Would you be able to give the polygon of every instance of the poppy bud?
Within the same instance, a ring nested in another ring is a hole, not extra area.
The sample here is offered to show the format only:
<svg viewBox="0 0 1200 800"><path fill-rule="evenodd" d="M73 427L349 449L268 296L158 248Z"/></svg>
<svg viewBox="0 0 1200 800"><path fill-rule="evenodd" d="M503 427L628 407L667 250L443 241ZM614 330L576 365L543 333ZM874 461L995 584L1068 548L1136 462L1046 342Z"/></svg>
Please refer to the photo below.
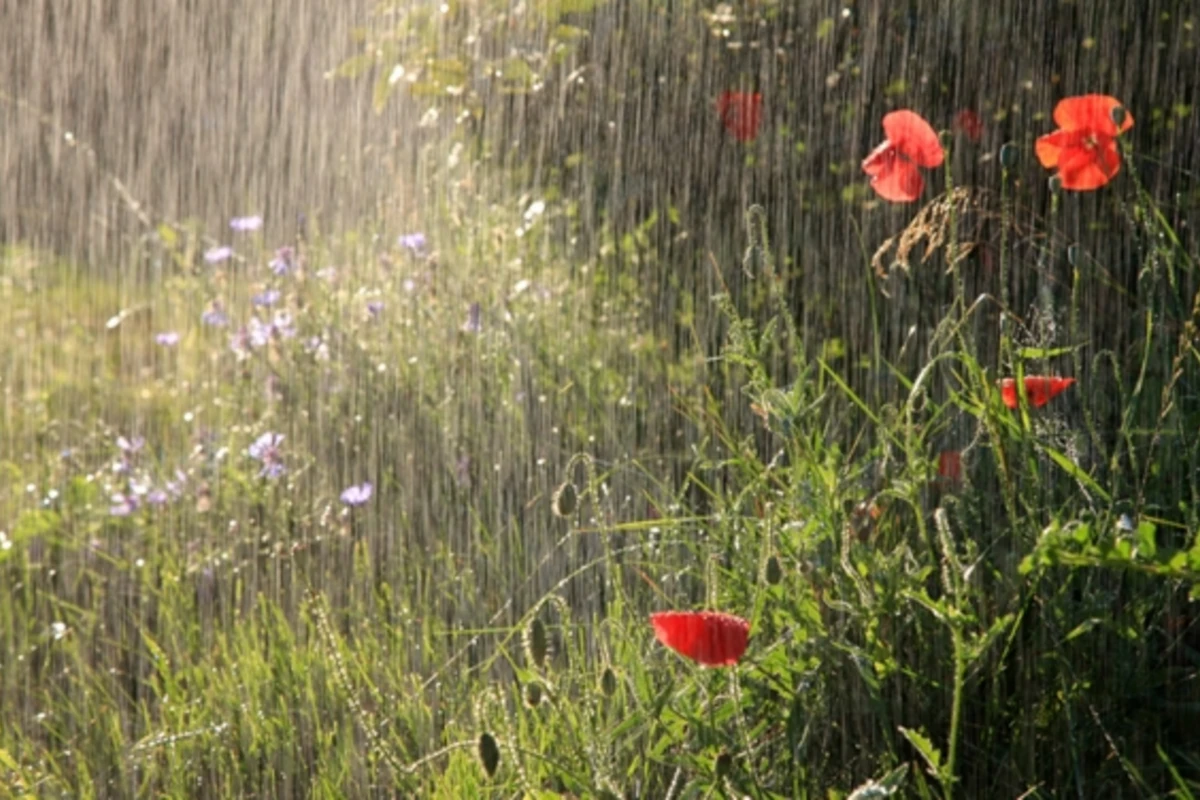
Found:
<svg viewBox="0 0 1200 800"><path fill-rule="evenodd" d="M1010 142L1005 144L1000 148L999 155L999 159L1002 167L1006 169L1012 169L1017 165L1019 157L1019 148L1014 144Z"/></svg>
<svg viewBox="0 0 1200 800"><path fill-rule="evenodd" d="M1126 110L1123 106L1117 105L1112 108L1110 112L1110 118L1119 130L1126 120L1127 115Z"/></svg>
<svg viewBox="0 0 1200 800"><path fill-rule="evenodd" d="M953 142L953 132L950 130L942 130L938 132L939 141L944 151L949 151Z"/></svg>
<svg viewBox="0 0 1200 800"><path fill-rule="evenodd" d="M549 650L548 638L545 625L540 618L535 617L525 632L525 647L528 659L539 669L544 666Z"/></svg>
<svg viewBox="0 0 1200 800"><path fill-rule="evenodd" d="M489 778L494 777L499 765L501 754L497 742L492 734L485 732L479 738L477 749L478 756L485 772Z"/></svg>
<svg viewBox="0 0 1200 800"><path fill-rule="evenodd" d="M771 585L777 585L782 580L782 570L780 562L777 556L771 555L766 563L765 576L767 582Z"/></svg>
<svg viewBox="0 0 1200 800"><path fill-rule="evenodd" d="M523 695L525 704L530 708L536 708L541 702L543 698L543 692L541 684L534 682L530 682L525 685Z"/></svg>
<svg viewBox="0 0 1200 800"><path fill-rule="evenodd" d="M1056 194L1062 189L1062 179L1057 173L1048 179L1048 186L1049 190L1052 194Z"/></svg>
<svg viewBox="0 0 1200 800"><path fill-rule="evenodd" d="M617 676L611 667L606 667L601 675L600 684L601 692L607 697L611 697L616 693L618 686Z"/></svg>
<svg viewBox="0 0 1200 800"><path fill-rule="evenodd" d="M1078 244L1071 244L1067 250L1067 256L1069 264L1073 267L1077 267L1079 265L1080 255L1080 248Z"/></svg>
<svg viewBox="0 0 1200 800"><path fill-rule="evenodd" d="M576 487L568 480L558 487L552 495L552 513L556 516L562 518L568 517L574 513L578 505L578 492Z"/></svg>

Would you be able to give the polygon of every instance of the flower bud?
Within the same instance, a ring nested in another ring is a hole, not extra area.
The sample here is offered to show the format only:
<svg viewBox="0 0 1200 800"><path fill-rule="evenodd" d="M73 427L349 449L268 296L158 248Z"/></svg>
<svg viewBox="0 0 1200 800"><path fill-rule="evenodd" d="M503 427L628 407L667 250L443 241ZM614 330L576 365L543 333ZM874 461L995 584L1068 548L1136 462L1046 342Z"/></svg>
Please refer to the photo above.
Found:
<svg viewBox="0 0 1200 800"><path fill-rule="evenodd" d="M1067 256L1069 264L1073 267L1078 267L1081 256L1081 251L1078 243L1073 243L1067 249Z"/></svg>
<svg viewBox="0 0 1200 800"><path fill-rule="evenodd" d="M1004 169L1012 169L1017 165L1019 158L1019 149L1015 144L1008 142L1001 147L999 153L999 158L1001 165Z"/></svg>
<svg viewBox="0 0 1200 800"><path fill-rule="evenodd" d="M1049 190L1052 194L1056 194L1061 191L1062 185L1062 178L1057 174L1050 177L1048 181L1048 186Z"/></svg>
<svg viewBox="0 0 1200 800"><path fill-rule="evenodd" d="M1127 117L1126 109L1122 106L1118 105L1112 108L1110 112L1110 117L1113 123L1120 129Z"/></svg>

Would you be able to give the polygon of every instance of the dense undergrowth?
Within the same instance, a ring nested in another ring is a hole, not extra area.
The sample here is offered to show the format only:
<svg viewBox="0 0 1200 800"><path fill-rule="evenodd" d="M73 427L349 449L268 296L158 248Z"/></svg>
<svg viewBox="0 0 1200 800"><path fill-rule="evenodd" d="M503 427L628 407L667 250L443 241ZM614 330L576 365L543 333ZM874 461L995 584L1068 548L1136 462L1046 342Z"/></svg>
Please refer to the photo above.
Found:
<svg viewBox="0 0 1200 800"><path fill-rule="evenodd" d="M1078 234L1079 195L1050 192L1042 215L1018 185L1029 149L1012 146L993 184L955 185L953 168L931 198L848 265L866 341L846 341L817 297L796 313L801 256L777 244L761 205L722 220L738 254L713 250L683 278L657 242L684 238L689 220L666 208L625 229L547 179L545 187L448 137L425 150L421 217L270 242L245 217L215 239L195 225L155 219L117 281L15 242L0 254L0 587L0 783L11 796L830 797L1193 797L1200 787L1194 730L1200 710L1200 492L1198 254L1139 176L1131 152L1106 209L1135 247L1115 264L1100 224ZM750 647L736 668L705 671L656 644L646 614L666 608L724 609L751 621ZM1003 403L998 378L1072 374L1079 382L1045 406ZM1110 347L1089 299L1111 290L1137 306L1133 331ZM1065 265L1066 284L1041 281L1030 311L1007 294L1012 272L1047 273L1046 263Z"/></svg>

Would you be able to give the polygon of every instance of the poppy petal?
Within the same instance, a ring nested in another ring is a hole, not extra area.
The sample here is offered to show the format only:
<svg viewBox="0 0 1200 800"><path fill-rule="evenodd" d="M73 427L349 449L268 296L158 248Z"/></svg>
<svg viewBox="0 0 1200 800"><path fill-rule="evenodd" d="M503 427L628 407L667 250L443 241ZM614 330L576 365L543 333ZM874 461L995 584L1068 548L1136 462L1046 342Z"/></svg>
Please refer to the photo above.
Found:
<svg viewBox="0 0 1200 800"><path fill-rule="evenodd" d="M861 166L865 173L873 177L882 173L897 156L891 142L885 139L881 144L864 159Z"/></svg>
<svg viewBox="0 0 1200 800"><path fill-rule="evenodd" d="M954 130L964 133L971 142L978 143L983 135L984 127L983 121L975 111L970 109L963 109L958 112L954 118L952 125Z"/></svg>
<svg viewBox="0 0 1200 800"><path fill-rule="evenodd" d="M915 164L902 158L896 158L872 179L871 185L881 198L894 202L911 202L918 199L924 188L924 181Z"/></svg>
<svg viewBox="0 0 1200 800"><path fill-rule="evenodd" d="M743 654L747 646L750 626L748 621L733 615L716 612L661 612L649 616L657 637L660 642L684 656L706 666L726 666L736 664Z"/></svg>
<svg viewBox="0 0 1200 800"><path fill-rule="evenodd" d="M1048 169L1052 169L1058 166L1062 151L1067 148L1077 146L1081 137L1076 131L1058 130L1038 138L1035 145L1035 152L1041 164Z"/></svg>
<svg viewBox="0 0 1200 800"><path fill-rule="evenodd" d="M718 100L718 112L724 126L734 137L743 142L751 141L756 138L761 121L761 94L727 91L722 93Z"/></svg>
<svg viewBox="0 0 1200 800"><path fill-rule="evenodd" d="M1057 105L1054 112L1054 121L1061 128L1069 130L1090 130L1106 136L1114 137L1134 126L1132 115L1126 110L1125 117L1119 129L1112 119L1112 110L1117 107L1123 107L1122 103L1114 97L1097 94L1089 94L1062 99Z"/></svg>
<svg viewBox="0 0 1200 800"><path fill-rule="evenodd" d="M920 166L928 168L940 166L944 158L943 149L936 133L926 120L911 110L905 109L891 112L883 117L883 126L888 140L894 144L896 150Z"/></svg>
<svg viewBox="0 0 1200 800"><path fill-rule="evenodd" d="M1037 408L1044 406L1052 399L1064 391L1076 382L1076 378L1066 378L1054 376L1026 376L1024 379L1025 393L1030 406ZM1000 382L1002 399L1005 405L1011 409L1016 409L1019 402L1014 379L1006 378Z"/></svg>

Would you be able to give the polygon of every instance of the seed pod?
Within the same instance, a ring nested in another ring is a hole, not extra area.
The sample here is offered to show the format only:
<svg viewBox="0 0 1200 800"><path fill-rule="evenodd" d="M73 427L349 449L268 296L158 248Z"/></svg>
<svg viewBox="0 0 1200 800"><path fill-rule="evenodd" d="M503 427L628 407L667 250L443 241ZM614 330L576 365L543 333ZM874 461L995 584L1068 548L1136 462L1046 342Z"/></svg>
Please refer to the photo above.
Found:
<svg viewBox="0 0 1200 800"><path fill-rule="evenodd" d="M525 683L523 695L525 704L530 708L536 708L542 701L544 694L541 684L536 682Z"/></svg>
<svg viewBox="0 0 1200 800"><path fill-rule="evenodd" d="M783 577L782 568L779 560L776 555L771 555L768 559L766 564L765 575L766 580L769 585L775 585L779 584Z"/></svg>
<svg viewBox="0 0 1200 800"><path fill-rule="evenodd" d="M1004 169L1012 169L1017 165L1019 158L1019 148L1014 144L1010 142L1004 144L1000 149L999 154L999 158L1001 165Z"/></svg>
<svg viewBox="0 0 1200 800"><path fill-rule="evenodd" d="M1077 267L1079 264L1081 252L1078 244L1071 244L1067 250L1068 263L1073 267Z"/></svg>
<svg viewBox="0 0 1200 800"><path fill-rule="evenodd" d="M1062 179L1058 174L1051 176L1048 180L1048 188L1051 193L1056 194L1062 189Z"/></svg>
<svg viewBox="0 0 1200 800"><path fill-rule="evenodd" d="M578 492L575 486L570 481L566 481L555 490L552 496L552 513L556 516L562 518L568 517L574 513L578 506Z"/></svg>
<svg viewBox="0 0 1200 800"><path fill-rule="evenodd" d="M1122 106L1113 106L1110 112L1110 117L1112 121L1117 127L1119 129L1125 121L1127 117L1126 109Z"/></svg>
<svg viewBox="0 0 1200 800"><path fill-rule="evenodd" d="M494 777L499 765L501 755L497 742L493 735L488 732L480 734L477 750L481 765L489 778Z"/></svg>
<svg viewBox="0 0 1200 800"><path fill-rule="evenodd" d="M540 669L544 667L549 650L549 643L547 631L545 625L540 618L534 617L525 632L525 649L530 662Z"/></svg>
<svg viewBox="0 0 1200 800"><path fill-rule="evenodd" d="M611 667L606 667L601 675L600 684L601 692L607 697L611 697L616 693L618 686L617 676Z"/></svg>

